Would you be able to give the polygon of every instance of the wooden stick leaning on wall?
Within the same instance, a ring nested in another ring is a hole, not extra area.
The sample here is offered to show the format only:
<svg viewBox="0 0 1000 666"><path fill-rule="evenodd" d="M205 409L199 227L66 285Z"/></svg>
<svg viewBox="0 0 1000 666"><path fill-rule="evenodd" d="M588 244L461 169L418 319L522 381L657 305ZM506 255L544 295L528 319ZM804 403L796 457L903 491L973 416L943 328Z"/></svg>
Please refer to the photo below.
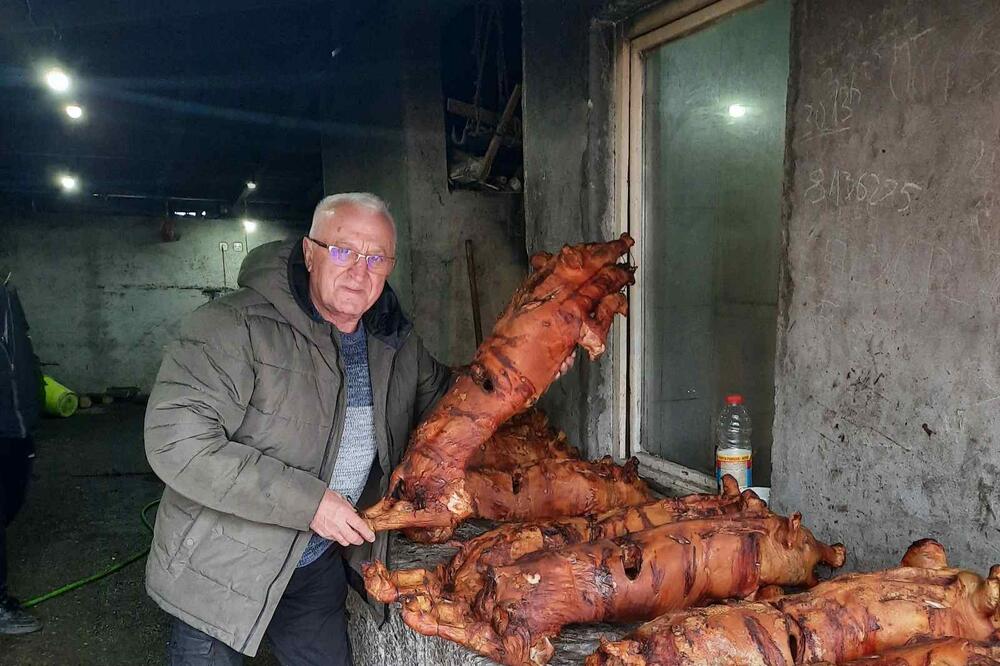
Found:
<svg viewBox="0 0 1000 666"><path fill-rule="evenodd" d="M479 297L473 246L471 239L467 239L465 242L468 275L470 287L471 300L476 346L477 350L482 343L483 338L481 321Z"/></svg>

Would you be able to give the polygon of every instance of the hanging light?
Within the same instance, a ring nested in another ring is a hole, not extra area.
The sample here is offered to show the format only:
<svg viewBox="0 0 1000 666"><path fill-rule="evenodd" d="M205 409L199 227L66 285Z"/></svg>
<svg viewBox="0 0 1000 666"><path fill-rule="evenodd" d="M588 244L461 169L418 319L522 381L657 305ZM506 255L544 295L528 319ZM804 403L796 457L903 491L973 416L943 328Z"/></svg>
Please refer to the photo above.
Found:
<svg viewBox="0 0 1000 666"><path fill-rule="evenodd" d="M57 179L58 183L64 192L69 193L76 192L79 188L79 181L75 176L68 174L62 174Z"/></svg>
<svg viewBox="0 0 1000 666"><path fill-rule="evenodd" d="M82 107L76 104L70 104L63 109L68 117L74 120L79 120L83 117L84 113Z"/></svg>
<svg viewBox="0 0 1000 666"><path fill-rule="evenodd" d="M45 82L50 89L58 93L63 93L69 90L71 86L71 80L68 74L58 67L48 69L44 76Z"/></svg>
<svg viewBox="0 0 1000 666"><path fill-rule="evenodd" d="M243 219L242 224L246 233L250 234L255 232L257 228L257 222L253 220L249 219Z"/></svg>

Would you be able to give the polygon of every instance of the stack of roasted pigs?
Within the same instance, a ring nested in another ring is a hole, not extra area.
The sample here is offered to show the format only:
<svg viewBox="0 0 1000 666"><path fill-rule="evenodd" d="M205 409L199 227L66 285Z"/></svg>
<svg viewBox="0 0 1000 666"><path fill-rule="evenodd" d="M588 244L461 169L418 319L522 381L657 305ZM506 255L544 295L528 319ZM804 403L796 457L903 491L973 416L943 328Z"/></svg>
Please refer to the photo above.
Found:
<svg viewBox="0 0 1000 666"><path fill-rule="evenodd" d="M552 641L564 626L575 623L648 621L622 641L603 641L587 666L851 664L914 666L1000 665L1000 644L994 645L1000 625L1000 566L987 577L948 567L943 547L931 540L918 541L907 552L902 567L876 573L850 574L819 584L816 567L844 565L845 547L820 543L795 515L777 516L751 491L740 492L733 478L725 477L721 494L655 499L637 473L634 459L621 467L609 459L585 462L533 405L558 375L578 344L594 359L603 352L614 315L627 313L623 288L632 283L634 268L620 259L633 243L627 234L612 242L564 247L557 255L539 254L532 258L533 270L467 368L415 432L403 460L390 477L384 499L363 513L374 530L401 529L413 541L446 542L461 522L474 517L500 522L499 527L461 544L451 561L436 568L390 571L379 561L368 563L364 574L369 595L386 603L400 603L405 624L420 633L452 640L505 665L546 665L554 653Z"/></svg>

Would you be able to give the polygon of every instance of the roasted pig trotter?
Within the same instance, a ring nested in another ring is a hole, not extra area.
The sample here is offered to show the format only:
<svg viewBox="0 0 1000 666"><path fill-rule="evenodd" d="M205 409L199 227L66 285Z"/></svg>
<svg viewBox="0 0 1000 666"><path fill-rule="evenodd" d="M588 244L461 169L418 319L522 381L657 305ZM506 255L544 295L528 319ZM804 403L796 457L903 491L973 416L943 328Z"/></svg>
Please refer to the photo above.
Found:
<svg viewBox="0 0 1000 666"><path fill-rule="evenodd" d="M501 423L533 404L546 389L576 345L586 348L592 357L601 352L615 312L625 313L625 299L617 293L633 281L633 267L615 263L634 243L626 233L617 241L565 247L556 255L534 263L538 269L529 276L499 319L490 337L482 343L467 373L463 373L415 431L403 459L390 476L386 496L363 514L374 530L454 527L469 511L473 499L465 485L465 472L480 446L492 436Z"/></svg>
<svg viewBox="0 0 1000 666"><path fill-rule="evenodd" d="M719 605L668 613L639 627L633 634L620 641L603 640L597 652L586 659L586 666L687 666L697 664L716 666L792 666L794 662L789 639L790 633L787 617L771 605L762 603L740 603L728 606Z"/></svg>
<svg viewBox="0 0 1000 666"><path fill-rule="evenodd" d="M764 585L814 585L814 568L821 563L834 567L843 566L845 553L843 545L828 546L817 541L796 515L787 519L774 515L763 518L740 518L690 521L657 527L610 540L601 540L525 557L511 565L491 568L472 608L480 619L490 620L496 633L503 636L507 664L527 663L530 654L543 655L551 652L550 638L569 623L651 619L667 611L715 600L747 597Z"/></svg>
<svg viewBox="0 0 1000 666"><path fill-rule="evenodd" d="M468 601L463 600L453 601L422 594L415 594L400 598L404 623L412 629L423 635L440 637L463 645L498 662L503 663L504 650L501 637L496 634L489 623L476 619L469 611Z"/></svg>

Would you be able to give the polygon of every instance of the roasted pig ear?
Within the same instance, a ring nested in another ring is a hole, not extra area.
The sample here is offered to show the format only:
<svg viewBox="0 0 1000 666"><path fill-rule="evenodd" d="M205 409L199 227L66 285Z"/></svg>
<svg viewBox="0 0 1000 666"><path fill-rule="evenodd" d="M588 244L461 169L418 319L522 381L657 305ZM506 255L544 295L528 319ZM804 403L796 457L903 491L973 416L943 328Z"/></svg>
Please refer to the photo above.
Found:
<svg viewBox="0 0 1000 666"><path fill-rule="evenodd" d="M727 474L722 476L721 483L722 488L721 489L720 495L734 497L740 495L739 485L736 479L731 475ZM751 491L747 491L755 497L758 497Z"/></svg>
<svg viewBox="0 0 1000 666"><path fill-rule="evenodd" d="M787 549L794 550L812 551L818 554L817 564L823 564L831 568L839 568L844 565L846 558L846 547L839 542L831 545L818 541L810 531L802 525L802 515L797 512L784 520L784 524L777 535ZM810 586L815 585L817 581L813 576L806 583Z"/></svg>
<svg viewBox="0 0 1000 666"><path fill-rule="evenodd" d="M751 600L756 601L771 601L782 597L785 593L783 587L776 585L768 585L761 588L753 595Z"/></svg>
<svg viewBox="0 0 1000 666"><path fill-rule="evenodd" d="M901 561L902 566L932 569L943 569L948 567L947 556L943 545L933 539L927 538L916 541L910 545Z"/></svg>
<svg viewBox="0 0 1000 666"><path fill-rule="evenodd" d="M790 548L794 545L800 533L802 516L800 512L796 512L787 518L785 534L785 545Z"/></svg>
<svg viewBox="0 0 1000 666"><path fill-rule="evenodd" d="M550 253L542 251L532 255L530 259L530 264L533 271L537 271L541 268L554 256Z"/></svg>

